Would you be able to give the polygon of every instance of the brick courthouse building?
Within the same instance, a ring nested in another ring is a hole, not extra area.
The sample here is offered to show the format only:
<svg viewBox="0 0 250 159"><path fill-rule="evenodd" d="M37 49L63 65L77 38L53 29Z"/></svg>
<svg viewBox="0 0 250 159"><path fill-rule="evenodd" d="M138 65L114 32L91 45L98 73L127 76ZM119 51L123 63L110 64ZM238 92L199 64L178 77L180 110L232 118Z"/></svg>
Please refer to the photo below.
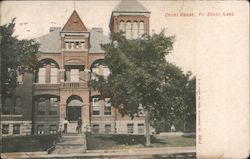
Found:
<svg viewBox="0 0 250 159"><path fill-rule="evenodd" d="M126 133L140 134L144 134L144 116L137 117L132 120L127 116L122 117L118 110L111 106L109 102L110 98L102 98L99 92L90 89L87 83L90 78L95 78L95 74L106 76L109 74L109 69L101 64L105 55L99 44L110 42L109 37L103 35L102 28L96 28L88 29L76 11L73 11L65 25L61 28L57 28L51 27L48 34L42 36L36 39L40 44L36 69L33 74L26 73L19 76L18 80L19 84L14 99L10 97L3 98L3 105L1 119L1 129L2 135L50 134L55 133L61 129L61 124L65 117L69 120L69 132L76 132L77 121L80 116L83 121L83 127L84 131L91 131L97 133L117 133L128 134ZM150 12L146 9L137 1L121 1L113 11L111 15L109 26L111 32L117 32L122 31L128 39L133 39L137 38L143 34L149 34L149 20Z"/></svg>

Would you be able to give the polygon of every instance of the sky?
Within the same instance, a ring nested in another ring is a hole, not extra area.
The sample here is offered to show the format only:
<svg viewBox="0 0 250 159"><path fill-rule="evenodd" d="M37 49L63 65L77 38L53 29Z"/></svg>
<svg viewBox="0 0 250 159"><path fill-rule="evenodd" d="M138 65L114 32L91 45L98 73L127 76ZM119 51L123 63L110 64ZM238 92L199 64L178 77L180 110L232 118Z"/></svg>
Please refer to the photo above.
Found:
<svg viewBox="0 0 250 159"><path fill-rule="evenodd" d="M114 0L110 1L36 1L3 1L1 4L1 25L10 22L12 18L16 17L16 27L15 34L20 38L36 38L49 32L49 27L63 27L69 17L72 13L74 9L77 11L80 17L87 28L100 27L104 29L104 34L108 35L110 33L108 26L112 10L115 8L119 1ZM197 30L197 25L203 24L209 30L209 25L213 25L213 23L204 23L204 18L205 20L209 17L203 17L197 16L202 12L206 13L209 11L213 12L221 11L222 7L214 7L212 4L211 7L206 3L191 1L141 1L139 2L151 12L150 19L150 32L159 33L162 29L166 29L166 36L175 36L175 41L173 50L167 59L181 68L185 71L191 71L196 74L195 60L196 58L196 49L195 44L198 39L197 35L202 34L203 30ZM186 15L193 14L193 16L180 16L181 13L185 13ZM177 14L179 16L173 16Z"/></svg>

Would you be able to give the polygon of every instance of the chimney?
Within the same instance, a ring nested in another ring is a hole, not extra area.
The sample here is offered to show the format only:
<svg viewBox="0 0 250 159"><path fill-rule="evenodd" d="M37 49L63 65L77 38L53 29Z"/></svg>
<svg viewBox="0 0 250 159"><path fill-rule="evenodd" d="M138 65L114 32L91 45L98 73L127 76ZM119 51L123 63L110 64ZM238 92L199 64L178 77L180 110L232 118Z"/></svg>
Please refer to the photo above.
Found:
<svg viewBox="0 0 250 159"><path fill-rule="evenodd" d="M95 27L97 28L93 28L91 29L97 32L102 33L103 33L103 28L99 28Z"/></svg>
<svg viewBox="0 0 250 159"><path fill-rule="evenodd" d="M61 30L61 28L59 27L50 27L49 32L52 32L57 30Z"/></svg>

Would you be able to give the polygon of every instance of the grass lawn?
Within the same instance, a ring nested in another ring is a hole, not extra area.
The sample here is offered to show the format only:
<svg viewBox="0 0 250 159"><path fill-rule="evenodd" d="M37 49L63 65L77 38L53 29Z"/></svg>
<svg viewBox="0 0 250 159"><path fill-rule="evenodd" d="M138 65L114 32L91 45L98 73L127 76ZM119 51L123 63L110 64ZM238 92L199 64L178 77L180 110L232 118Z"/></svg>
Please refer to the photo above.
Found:
<svg viewBox="0 0 250 159"><path fill-rule="evenodd" d="M145 147L144 142L145 144L145 136L141 135L121 135L115 134L117 135L99 134L94 134L88 133L86 134L87 146L88 150L109 149L119 149L132 148L136 148ZM152 147L174 147L191 146L195 146L195 136L160 136L156 135L151 137Z"/></svg>
<svg viewBox="0 0 250 159"><path fill-rule="evenodd" d="M0 143L0 152L24 152L41 151L45 151L52 146L53 146L53 141L59 140L58 139L58 135L54 134L55 135L38 135L20 136L14 136L2 137L2 139Z"/></svg>

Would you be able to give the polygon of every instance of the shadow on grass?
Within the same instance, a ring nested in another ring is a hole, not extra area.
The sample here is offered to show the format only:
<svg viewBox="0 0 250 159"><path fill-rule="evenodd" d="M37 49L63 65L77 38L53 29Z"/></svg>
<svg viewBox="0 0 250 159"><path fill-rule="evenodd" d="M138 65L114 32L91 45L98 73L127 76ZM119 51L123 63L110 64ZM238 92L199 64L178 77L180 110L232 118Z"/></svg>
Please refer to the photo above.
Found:
<svg viewBox="0 0 250 159"><path fill-rule="evenodd" d="M53 146L53 142L58 140L59 139L59 135L57 134L53 134L55 135L38 135L20 136L14 136L2 137L1 144L1 152L24 152L41 151L45 151L52 146Z"/></svg>

